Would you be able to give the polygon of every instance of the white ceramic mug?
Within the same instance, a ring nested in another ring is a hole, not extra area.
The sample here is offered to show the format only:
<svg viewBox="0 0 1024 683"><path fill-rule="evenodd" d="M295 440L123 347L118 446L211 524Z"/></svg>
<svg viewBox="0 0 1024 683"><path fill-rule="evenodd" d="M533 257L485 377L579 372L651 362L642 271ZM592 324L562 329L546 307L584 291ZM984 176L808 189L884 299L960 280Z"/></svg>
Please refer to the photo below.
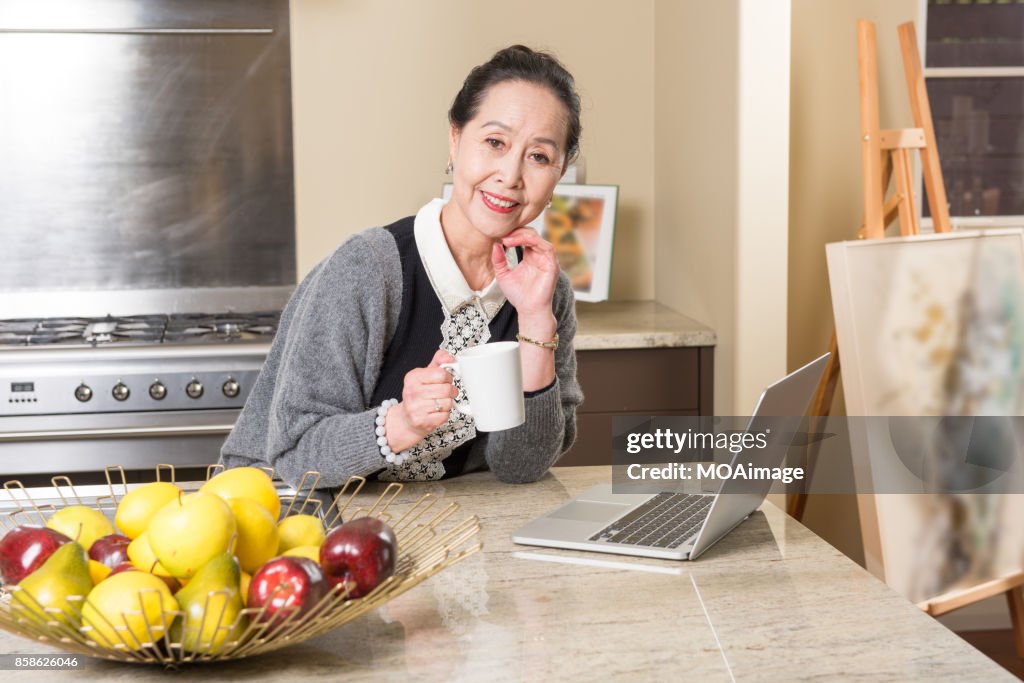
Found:
<svg viewBox="0 0 1024 683"><path fill-rule="evenodd" d="M464 414L473 417L477 430L487 432L505 430L521 425L525 420L525 412L520 351L518 342L495 342L472 347L463 351L456 356L456 362L442 364L441 367L454 373L461 381L464 392L471 405L464 402L455 402L455 408Z"/></svg>

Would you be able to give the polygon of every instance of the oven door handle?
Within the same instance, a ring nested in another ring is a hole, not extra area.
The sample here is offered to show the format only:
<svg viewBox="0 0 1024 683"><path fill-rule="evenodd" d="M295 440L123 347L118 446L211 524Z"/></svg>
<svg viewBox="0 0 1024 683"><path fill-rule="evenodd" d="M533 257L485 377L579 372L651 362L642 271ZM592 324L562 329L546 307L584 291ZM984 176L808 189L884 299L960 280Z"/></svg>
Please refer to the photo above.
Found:
<svg viewBox="0 0 1024 683"><path fill-rule="evenodd" d="M142 427L53 430L47 430L0 433L0 442L19 441L17 442L74 439L91 439L190 436L227 435L232 429L234 424L188 426Z"/></svg>

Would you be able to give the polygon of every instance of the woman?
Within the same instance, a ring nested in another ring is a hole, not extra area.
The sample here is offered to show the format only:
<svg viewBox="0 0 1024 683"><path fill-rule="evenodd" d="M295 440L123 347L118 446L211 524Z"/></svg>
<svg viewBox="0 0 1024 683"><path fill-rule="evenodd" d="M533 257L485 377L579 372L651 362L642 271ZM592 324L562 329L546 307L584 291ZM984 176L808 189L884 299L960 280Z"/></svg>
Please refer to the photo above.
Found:
<svg viewBox="0 0 1024 683"><path fill-rule="evenodd" d="M555 58L519 45L504 49L470 73L450 108L449 164L454 189L450 201L432 200L414 216L352 236L303 280L286 308L267 362L234 429L221 450L225 467L269 463L286 482L296 485L305 471L318 470L322 486L339 486L352 475L377 475L384 480L433 480L488 467L503 481L518 483L538 480L575 439L575 408L583 399L576 379L574 298L569 282L560 270L552 247L527 226L550 202L555 186L578 151L580 105L572 77ZM507 431L477 434L473 421L452 408L462 389L442 365L464 348L484 343L520 339L526 411L526 423Z"/></svg>

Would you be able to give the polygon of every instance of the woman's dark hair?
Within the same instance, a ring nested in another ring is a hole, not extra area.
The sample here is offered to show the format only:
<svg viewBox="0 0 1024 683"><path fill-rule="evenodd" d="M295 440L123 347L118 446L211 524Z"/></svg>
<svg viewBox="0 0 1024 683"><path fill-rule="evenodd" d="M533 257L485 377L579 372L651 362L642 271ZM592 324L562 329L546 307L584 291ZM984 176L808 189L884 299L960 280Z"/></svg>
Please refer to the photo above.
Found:
<svg viewBox="0 0 1024 683"><path fill-rule="evenodd" d="M578 153L581 130L580 116L581 110L580 98L576 91L573 77L557 59L549 53L536 51L522 45L513 45L499 51L487 62L472 69L454 100L448 114L449 122L459 131L475 116L490 87L508 81L522 81L547 87L564 105L568 114L568 123L566 151L566 164L572 163Z"/></svg>

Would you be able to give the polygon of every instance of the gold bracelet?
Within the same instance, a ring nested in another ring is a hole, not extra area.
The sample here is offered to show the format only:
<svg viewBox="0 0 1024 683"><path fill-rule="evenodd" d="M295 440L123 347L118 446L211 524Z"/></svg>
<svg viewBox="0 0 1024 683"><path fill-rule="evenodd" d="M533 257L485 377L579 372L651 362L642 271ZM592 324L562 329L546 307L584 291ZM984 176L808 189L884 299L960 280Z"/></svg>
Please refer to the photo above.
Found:
<svg viewBox="0 0 1024 683"><path fill-rule="evenodd" d="M517 341L524 342L548 349L555 350L558 348L559 341L559 337L556 332L553 340L548 342L531 339L520 334L517 334Z"/></svg>

